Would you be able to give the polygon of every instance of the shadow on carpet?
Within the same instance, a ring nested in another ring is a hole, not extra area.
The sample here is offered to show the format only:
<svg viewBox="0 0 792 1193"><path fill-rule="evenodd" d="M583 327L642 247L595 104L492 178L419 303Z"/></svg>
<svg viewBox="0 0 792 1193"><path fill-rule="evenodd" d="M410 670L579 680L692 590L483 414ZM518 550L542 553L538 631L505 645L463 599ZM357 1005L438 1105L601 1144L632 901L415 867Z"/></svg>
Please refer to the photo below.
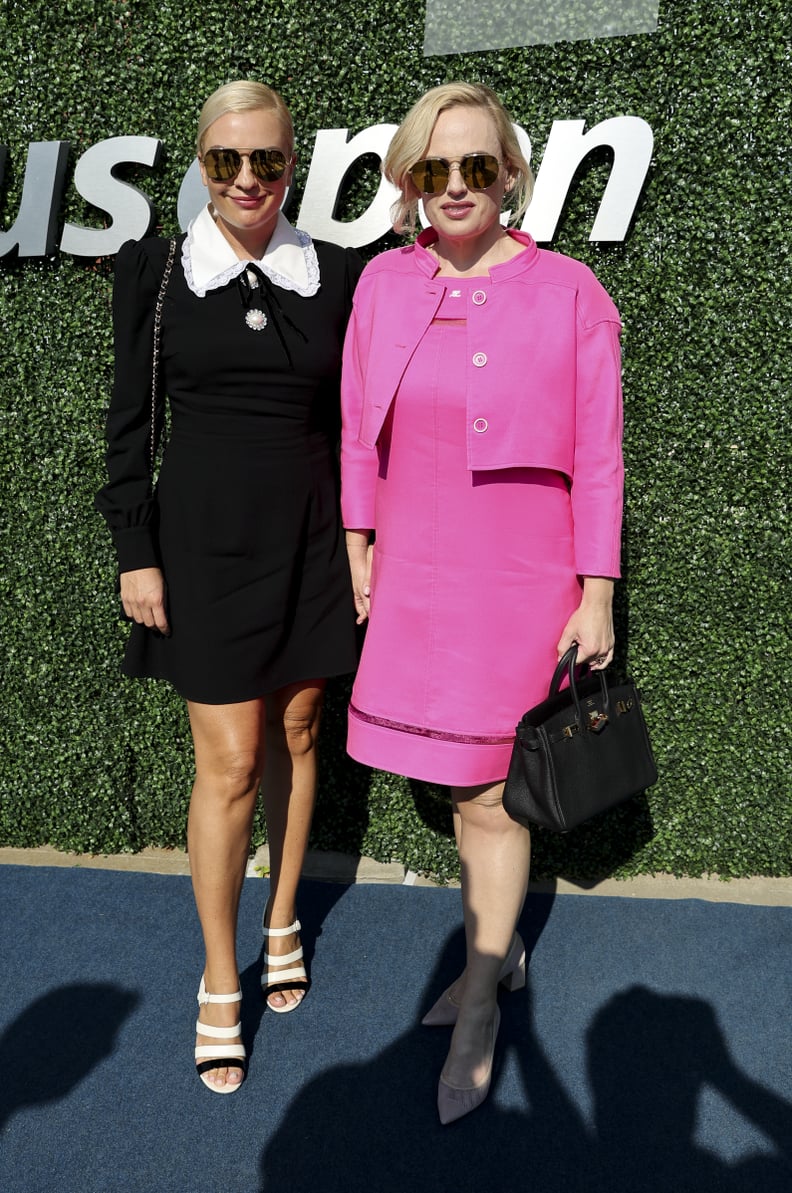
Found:
<svg viewBox="0 0 792 1193"><path fill-rule="evenodd" d="M502 1020L491 1096L478 1112L444 1129L436 1119L436 1083L451 1037L448 1029L422 1029L419 1017L461 967L463 951L457 890L305 883L299 906L313 987L300 1011L285 1016L265 1012L259 995L260 919L269 884L254 878L244 884L239 929L243 1022L251 1069L243 1089L229 1098L210 1094L195 1077L191 1056L201 944L188 880L178 877L9 866L0 868L2 979L0 1006L0 1189L5 1193L156 1191L163 1193L469 1193L499 1189L555 1193L788 1193L792 1185L792 1075L790 1039L792 909L621 898L532 895L520 925L531 955L527 990L501 996Z"/></svg>

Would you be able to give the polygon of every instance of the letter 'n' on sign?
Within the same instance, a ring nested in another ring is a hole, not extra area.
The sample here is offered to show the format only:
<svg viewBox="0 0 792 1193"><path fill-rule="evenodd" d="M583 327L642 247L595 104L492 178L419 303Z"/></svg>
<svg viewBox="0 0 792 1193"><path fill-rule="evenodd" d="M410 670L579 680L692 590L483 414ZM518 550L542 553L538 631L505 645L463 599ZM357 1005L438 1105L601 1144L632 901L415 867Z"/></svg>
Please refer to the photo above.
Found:
<svg viewBox="0 0 792 1193"><path fill-rule="evenodd" d="M585 120L555 120L545 149L531 202L522 225L538 242L547 243L552 241L568 193L578 167L588 154L601 146L612 148L614 159L598 213L589 237L590 241L621 241L625 238L649 169L653 148L653 131L646 121L636 116L621 116L604 120L584 134Z"/></svg>

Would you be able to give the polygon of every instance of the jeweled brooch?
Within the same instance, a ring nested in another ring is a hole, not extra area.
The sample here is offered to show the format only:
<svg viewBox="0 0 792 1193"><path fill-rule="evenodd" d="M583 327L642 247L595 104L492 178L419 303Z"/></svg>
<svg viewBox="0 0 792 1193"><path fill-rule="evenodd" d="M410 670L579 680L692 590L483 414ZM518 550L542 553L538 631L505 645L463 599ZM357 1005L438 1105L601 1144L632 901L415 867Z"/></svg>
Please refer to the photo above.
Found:
<svg viewBox="0 0 792 1193"><path fill-rule="evenodd" d="M254 331L263 330L267 325L268 321L266 313L259 309L252 309L245 313L245 321L248 327Z"/></svg>

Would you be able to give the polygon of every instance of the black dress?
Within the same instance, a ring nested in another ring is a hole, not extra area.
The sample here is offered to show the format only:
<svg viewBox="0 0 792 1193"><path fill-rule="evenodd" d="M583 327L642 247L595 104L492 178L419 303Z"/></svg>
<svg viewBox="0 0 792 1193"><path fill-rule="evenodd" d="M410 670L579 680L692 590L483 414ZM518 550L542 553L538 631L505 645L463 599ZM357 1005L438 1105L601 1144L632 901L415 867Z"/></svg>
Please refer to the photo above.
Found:
<svg viewBox="0 0 792 1193"><path fill-rule="evenodd" d="M302 297L250 272L199 298L188 288L181 262L181 236L163 308L161 339L161 373L170 408L170 430L155 489L149 475L154 310L167 256L168 241L154 238L124 245L117 256L114 301L116 372L107 430L109 483L98 494L97 505L111 528L121 571L159 565L165 578L170 636L133 624L122 668L129 676L167 678L187 699L213 705L254 699L289 683L351 672L356 664L354 609L340 519L337 450L339 430L339 377L343 338L361 262L356 253L331 244L315 243L322 282L315 296ZM266 326L256 331L244 319L251 308L266 313Z"/></svg>

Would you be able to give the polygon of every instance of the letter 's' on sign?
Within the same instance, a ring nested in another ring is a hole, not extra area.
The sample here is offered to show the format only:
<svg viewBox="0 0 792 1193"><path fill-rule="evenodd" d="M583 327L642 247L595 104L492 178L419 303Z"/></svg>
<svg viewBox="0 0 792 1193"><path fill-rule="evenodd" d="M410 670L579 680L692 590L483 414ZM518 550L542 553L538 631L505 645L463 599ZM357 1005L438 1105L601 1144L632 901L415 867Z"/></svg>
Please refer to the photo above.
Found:
<svg viewBox="0 0 792 1193"><path fill-rule="evenodd" d="M68 223L64 227L61 245L62 251L76 255L96 257L115 253L127 239L142 239L151 231L155 220L154 208L146 196L137 188L118 179L113 172L118 167L129 162L153 167L159 159L161 148L159 138L123 136L102 141L88 149L78 161L74 178L75 189L87 202L111 215L112 223L108 229L82 227Z"/></svg>

